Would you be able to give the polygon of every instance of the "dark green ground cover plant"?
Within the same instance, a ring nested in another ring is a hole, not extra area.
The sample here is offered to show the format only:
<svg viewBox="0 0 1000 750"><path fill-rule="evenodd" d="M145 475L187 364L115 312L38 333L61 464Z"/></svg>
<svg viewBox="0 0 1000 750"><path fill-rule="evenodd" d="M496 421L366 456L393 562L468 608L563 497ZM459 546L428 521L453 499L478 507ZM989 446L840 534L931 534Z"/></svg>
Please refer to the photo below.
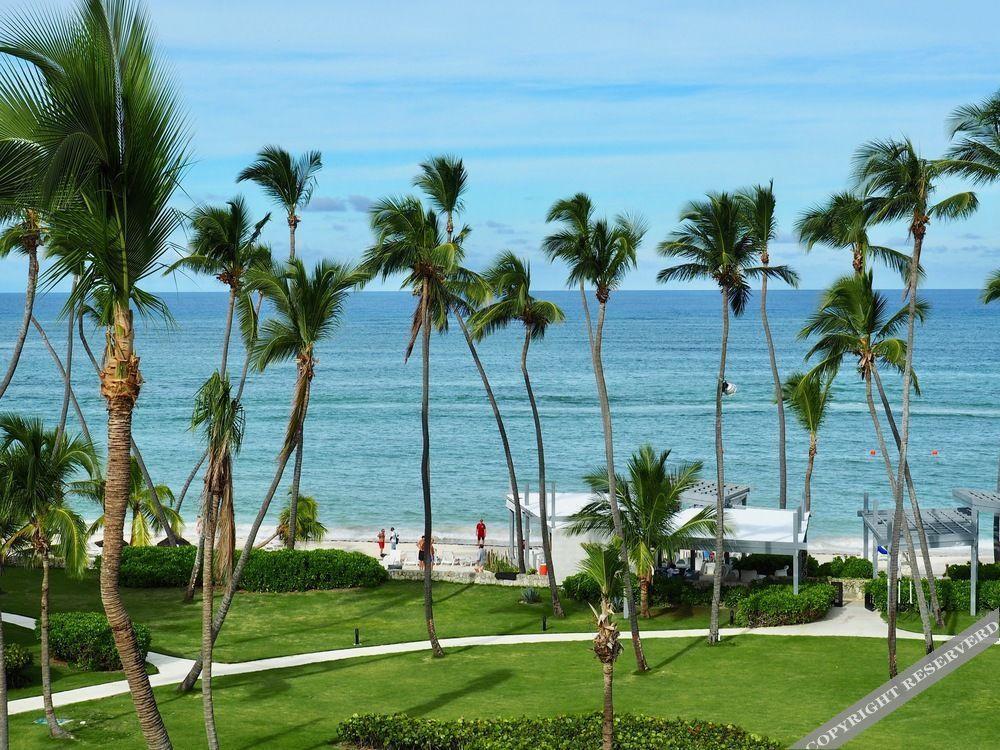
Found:
<svg viewBox="0 0 1000 750"><path fill-rule="evenodd" d="M67 612L50 615L50 643L53 657L79 668L97 671L114 671L122 668L107 616L94 612ZM141 658L145 661L152 637L147 626L132 622Z"/></svg>

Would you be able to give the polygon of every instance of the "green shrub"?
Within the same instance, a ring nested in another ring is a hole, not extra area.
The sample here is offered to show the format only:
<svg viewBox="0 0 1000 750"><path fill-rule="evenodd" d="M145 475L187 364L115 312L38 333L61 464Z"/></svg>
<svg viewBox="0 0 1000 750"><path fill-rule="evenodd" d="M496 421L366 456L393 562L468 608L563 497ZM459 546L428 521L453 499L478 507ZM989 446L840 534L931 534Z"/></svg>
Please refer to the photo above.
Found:
<svg viewBox="0 0 1000 750"><path fill-rule="evenodd" d="M541 598L537 590L531 586L526 588L522 589L521 598L521 602L528 604L535 604L540 602Z"/></svg>
<svg viewBox="0 0 1000 750"><path fill-rule="evenodd" d="M978 578L979 582L1000 580L1000 563L979 563L978 568ZM955 580L970 580L971 574L971 565L967 564L953 564L946 567L945 575Z"/></svg>
<svg viewBox="0 0 1000 750"><path fill-rule="evenodd" d="M801 584L798 595L794 594L792 585L770 585L751 591L736 601L735 624L744 627L760 627L808 623L821 619L826 615L833 603L836 591L831 584Z"/></svg>
<svg viewBox="0 0 1000 750"><path fill-rule="evenodd" d="M712 595L712 590L710 586L698 586L692 581L679 576L672 576L656 575L653 579L650 596L652 602L659 605L688 606L706 605L711 603Z"/></svg>
<svg viewBox="0 0 1000 750"><path fill-rule="evenodd" d="M376 586L387 580L388 575L376 559L362 553L331 549L310 550L254 550L246 566L241 583L241 588L248 591L281 592ZM127 547L123 549L120 577L122 586L141 588L172 587L186 586L195 560L196 548L192 546L174 547Z"/></svg>
<svg viewBox="0 0 1000 750"><path fill-rule="evenodd" d="M119 576L120 586L136 588L180 587L187 586L196 556L196 547L189 545L177 547L139 547L127 546L123 548Z"/></svg>
<svg viewBox="0 0 1000 750"><path fill-rule="evenodd" d="M122 668L108 620L103 614L92 612L68 612L50 615L49 642L52 656L56 659L87 670L96 671L114 671ZM132 622L141 658L144 662L151 640L150 631L146 626ZM36 635L40 626L36 625Z"/></svg>
<svg viewBox="0 0 1000 750"><path fill-rule="evenodd" d="M586 573L581 572L566 577L562 583L562 589L568 597L576 601L596 603L600 598L600 590L596 582Z"/></svg>
<svg viewBox="0 0 1000 750"><path fill-rule="evenodd" d="M758 574L770 576L780 569L787 567L790 576L793 569L792 555L753 553L733 560L732 565L735 570L755 570ZM811 576L821 575L819 562L811 556L807 556L806 575Z"/></svg>
<svg viewBox="0 0 1000 750"><path fill-rule="evenodd" d="M4 650L4 670L8 687L13 688L22 687L30 683L28 669L32 663L33 657L29 651L19 644L15 643L5 643Z"/></svg>
<svg viewBox="0 0 1000 750"><path fill-rule="evenodd" d="M944 611L969 611L971 596L971 581L967 580L935 579L940 605ZM1000 608L1000 580L978 581L977 594L977 610L990 610ZM875 605L884 614L887 609L887 577L883 571L879 577L868 582L865 588L866 593L872 594ZM910 579L902 576L899 580L900 601L898 607L899 611L908 611L917 609L917 601L915 591L912 604L910 600ZM920 584L924 587L925 596L929 597L929 583L922 579Z"/></svg>
<svg viewBox="0 0 1000 750"><path fill-rule="evenodd" d="M601 716L597 713L580 716L560 716L549 718L494 719L446 721L411 717L405 714L377 714L355 715L340 724L339 740L353 747L381 750L591 750L601 746ZM693 720L667 719L618 713L615 718L616 750L779 750L781 744L733 725L723 725Z"/></svg>
<svg viewBox="0 0 1000 750"><path fill-rule="evenodd" d="M840 578L871 579L873 571L871 561L854 556L844 558L837 556L831 562L823 563L818 568L817 575L824 577Z"/></svg>
<svg viewBox="0 0 1000 750"><path fill-rule="evenodd" d="M389 578L387 572L375 558L360 552L351 552L335 549L253 551L243 573L240 587L246 591L265 592L283 592L379 586Z"/></svg>
<svg viewBox="0 0 1000 750"><path fill-rule="evenodd" d="M504 554L500 554L493 550L487 551L486 562L483 569L492 573L518 573L520 569Z"/></svg>

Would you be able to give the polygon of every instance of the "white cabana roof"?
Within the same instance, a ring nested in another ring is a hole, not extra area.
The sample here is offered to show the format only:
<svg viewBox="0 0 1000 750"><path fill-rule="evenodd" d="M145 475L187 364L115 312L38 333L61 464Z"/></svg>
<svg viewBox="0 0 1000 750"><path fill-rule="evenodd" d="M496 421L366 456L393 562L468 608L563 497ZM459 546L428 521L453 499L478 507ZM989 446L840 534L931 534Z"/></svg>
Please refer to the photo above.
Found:
<svg viewBox="0 0 1000 750"><path fill-rule="evenodd" d="M725 509L724 520L726 530L724 548L729 552L790 554L806 547L810 515L799 508L784 510L777 509L736 507ZM551 527L558 528L566 526L571 517L591 501L592 495L587 492L549 492L547 510ZM539 519L538 496L536 492L527 501L522 496L522 511L532 519ZM701 511L702 507L693 506L681 508L677 516L677 523L682 524ZM714 536L694 540L691 548L715 550ZM511 514L515 510L512 496L508 495L506 505Z"/></svg>
<svg viewBox="0 0 1000 750"><path fill-rule="evenodd" d="M980 512L995 515L1000 514L1000 492L967 488L955 488L953 491L953 497L963 505L970 507Z"/></svg>

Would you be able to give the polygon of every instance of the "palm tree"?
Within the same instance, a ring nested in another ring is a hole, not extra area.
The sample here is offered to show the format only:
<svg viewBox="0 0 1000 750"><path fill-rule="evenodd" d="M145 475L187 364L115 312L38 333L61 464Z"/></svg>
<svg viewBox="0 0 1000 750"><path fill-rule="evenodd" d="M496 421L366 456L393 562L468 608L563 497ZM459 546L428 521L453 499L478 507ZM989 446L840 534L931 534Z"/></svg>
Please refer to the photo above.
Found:
<svg viewBox="0 0 1000 750"><path fill-rule="evenodd" d="M951 135L956 141L948 153L948 158L954 161L952 170L981 183L1000 181L1000 89L994 94L978 104L968 105L956 109L950 117ZM988 304L1000 298L1000 269L992 273L988 279L982 297L984 303ZM993 515L993 543L995 560L1000 560L1000 515Z"/></svg>
<svg viewBox="0 0 1000 750"><path fill-rule="evenodd" d="M154 535L164 531L151 493L145 482L135 457L130 461L129 482L129 501L128 508L132 516L128 544L135 547L153 545ZM72 494L102 506L106 493L106 481L101 476L72 482L69 488ZM180 515L173 506L173 494L167 485L155 485L157 496L166 499L169 504L162 507L168 522L176 535L180 535L184 524ZM104 528L105 518L103 512L87 529L88 538Z"/></svg>
<svg viewBox="0 0 1000 750"><path fill-rule="evenodd" d="M242 196L228 201L226 207L211 206L199 207L193 213L190 220L193 232L189 253L172 264L164 273L172 273L181 269L212 275L230 288L223 338L220 372L226 374L228 353L234 315L238 298L244 291L244 277L249 268L270 262L270 251L258 242L261 231L270 218L270 213L252 225L249 212Z"/></svg>
<svg viewBox="0 0 1000 750"><path fill-rule="evenodd" d="M890 548L889 573L889 594L894 597L899 561L899 536L903 515L903 487L909 439L910 397L920 258L927 225L933 217L943 220L963 218L976 210L979 202L973 192L957 193L940 200L935 199L938 181L952 171L952 166L941 160L924 159L908 139L898 141L873 141L861 147L855 157L855 177L866 198L866 207L874 223L906 220L913 240L913 250L909 265L907 291L909 303L905 358L903 373L899 455L899 464L895 485L896 521ZM897 670L895 654L895 612L890 620L889 672L894 678ZM921 539L925 537L919 515L915 514Z"/></svg>
<svg viewBox="0 0 1000 750"><path fill-rule="evenodd" d="M327 531L325 525L320 521L318 503L313 497L300 495L298 499L298 508L296 518L297 527L296 537L302 541L322 541ZM288 539L290 530L289 521L291 510L291 497L280 511L278 524L271 536L256 545L258 549L266 547L270 542L277 538L284 542Z"/></svg>
<svg viewBox="0 0 1000 750"><path fill-rule="evenodd" d="M615 544L605 545L586 543L582 546L586 555L578 567L598 586L601 597L601 612L594 612L598 631L593 641L593 649L596 657L602 665L603 685L602 750L611 750L614 746L614 714L613 689L614 665L623 648L620 642L617 624L613 621L612 596L622 588L622 580L628 577L621 561L621 554Z"/></svg>
<svg viewBox="0 0 1000 750"><path fill-rule="evenodd" d="M28 263L24 310L22 322L18 332L10 362L0 386L0 398L1 400L14 376L28 331L33 312L33 307L39 270L38 251L44 240L43 228L37 210L25 209L0 235L0 258L4 258L14 253L23 254L27 259ZM0 149L4 144L0 140ZM0 106L5 106L1 101Z"/></svg>
<svg viewBox="0 0 1000 750"><path fill-rule="evenodd" d="M557 220L563 224L562 229L546 239L542 244L551 260L560 259L570 266L568 285L593 285L598 305L597 329L591 332L589 304L585 292L582 296L588 328L588 338L602 416L610 511L623 559L622 564L627 567L628 563L617 493L610 402L603 366L603 336L607 305L612 291L618 290L628 271L635 267L637 250L647 230L641 219L620 214L611 225L604 219L591 222L592 206L589 197L581 193L568 200L558 201L549 211L550 221ZM648 668L641 642L637 615L630 605L628 611L633 646L638 670L645 672ZM625 579L626 603L634 602L631 579Z"/></svg>
<svg viewBox="0 0 1000 750"><path fill-rule="evenodd" d="M159 713L118 586L123 524L128 501L129 457L132 413L142 382L134 336L132 303L135 289L144 278L158 270L169 239L180 219L169 203L185 165L188 137L170 78L160 66L146 16L133 0L81 0L76 13L65 19L46 11L12 16L0 34L0 52L15 60L6 65L0 130L33 146L43 179L40 190L43 196L62 194L80 197L58 215L69 252L51 268L53 282L66 278L83 266L86 270L74 296L78 302L95 286L103 286L112 302L113 324L108 336L100 389L109 407L106 518L101 574L101 594L146 742L152 748L170 748L169 738Z"/></svg>
<svg viewBox="0 0 1000 750"><path fill-rule="evenodd" d="M212 675L214 581L216 576L213 560L216 520L222 507L226 505L232 506L232 459L241 447L244 425L243 412L238 400L232 397L228 377L218 370L203 385L196 396L191 428L203 428L209 456L205 480L203 511L203 532L205 540L203 556L202 591L202 675L203 711L209 748L216 750L219 746L215 723L211 681ZM228 567L226 561L221 561L223 566Z"/></svg>
<svg viewBox="0 0 1000 750"><path fill-rule="evenodd" d="M754 244L759 255L761 265L766 268L770 265L769 244L777 235L777 226L774 214L776 204L772 182L766 186L758 185L740 192L737 197L743 203L744 217L750 237ZM761 278L761 297L760 308L762 324L768 351L778 415L779 439L779 507L785 509L787 502L786 433L782 394L782 387L777 364L775 350L767 315L767 295L768 277L765 273ZM797 286L797 279L792 285Z"/></svg>
<svg viewBox="0 0 1000 750"><path fill-rule="evenodd" d="M72 439L44 429L40 420L27 419L8 413L0 416L0 502L0 508L7 514L24 519L24 524L11 537L30 540L30 548L42 565L42 576L39 630L40 634L43 701L46 720L52 737L70 737L69 733L60 727L54 711L52 699L49 648L49 573L52 554L63 559L68 575L80 577L87 566L86 537L83 520L65 502L68 477L80 470L92 471L95 463L91 446L78 438Z"/></svg>
<svg viewBox="0 0 1000 750"><path fill-rule="evenodd" d="M296 538L302 541L322 541L327 531L326 527L320 520L318 503L314 497L300 495L297 502L298 507L296 517ZM278 524L273 534L258 544L256 548L263 548L277 537L284 542L289 538L291 507L291 497L280 512Z"/></svg>
<svg viewBox="0 0 1000 750"><path fill-rule="evenodd" d="M868 271L863 274L844 277L836 282L825 294L818 309L809 319L799 335L802 339L816 334L818 340L807 354L807 359L819 354L820 360L810 374L831 376L838 372L845 358L852 356L857 359L857 371L865 383L867 403L892 493L896 492L895 479L872 394L872 382L877 382L879 366L884 366L903 372L906 361L906 342L895 336L908 318L908 308L902 308L891 315L885 297L874 290L872 272ZM922 586L917 586L917 597L928 651L933 647L929 616ZM916 554L908 524L897 520L896 527L902 524L912 571L919 573ZM897 601L894 592L887 605L890 622L897 614ZM922 320L928 309L922 301L916 301L915 315ZM890 664L895 653L894 632L890 627ZM929 567L925 566L931 586L933 577Z"/></svg>
<svg viewBox="0 0 1000 750"><path fill-rule="evenodd" d="M412 197L382 199L372 207L370 222L377 241L367 252L363 265L370 274L384 278L405 273L403 286L410 289L417 299L407 345L404 352L404 362L408 360L419 334L421 339L422 388L421 403L422 450L421 459L421 476L425 540L433 539L430 469L429 395L430 379L430 328L446 329L450 311L458 308L464 316L469 312L460 291L475 283L476 275L461 266L464 253L461 244L467 231L463 229L449 241L442 235L438 213L431 209L425 211L419 200ZM444 653L438 641L434 623L431 566L424 567L424 615L433 654L440 657Z"/></svg>
<svg viewBox="0 0 1000 750"><path fill-rule="evenodd" d="M643 617L650 618L649 595L659 552L673 558L679 550L689 548L692 537L715 535L714 508L704 508L682 524L675 518L680 508L680 496L700 478L702 462L684 463L672 470L667 468L670 451L656 452L651 444L644 444L627 462L628 476L617 476L616 489L627 555L636 571L640 586L640 609ZM614 544L618 545L614 521L608 501L609 486L606 467L601 467L585 475L584 480L594 495L594 499L575 514L570 529L571 533L597 532L611 538Z"/></svg>
<svg viewBox="0 0 1000 750"><path fill-rule="evenodd" d="M724 464L722 399L725 383L730 311L737 317L742 315L749 300L751 280L765 276L781 279L792 285L797 278L787 266L757 266L758 252L752 236L746 224L742 201L727 193L711 193L706 200L691 202L681 213L682 226L659 245L658 252L665 257L680 258L686 262L660 270L656 279L661 282L712 279L720 288L722 309L722 329L719 370L716 385L716 408L715 431L717 474L717 487L715 551L717 563L715 571L710 623L709 644L719 642L719 610L721 601L724 513Z"/></svg>
<svg viewBox="0 0 1000 750"><path fill-rule="evenodd" d="M462 160L452 156L446 155L433 158L419 165L421 172L414 180L414 185L424 191L435 210L445 215L447 243L454 242L454 216L464 208L463 195L468 177ZM462 331L481 380L495 418L506 461L511 492L515 508L515 530L518 553L517 560L519 572L525 573L523 528L520 497L513 459L504 423L494 393L462 311L455 306L451 310ZM477 293L481 285L474 280L473 285L461 295L470 308L482 302Z"/></svg>
<svg viewBox="0 0 1000 750"><path fill-rule="evenodd" d="M248 534L213 621L212 640L217 639L239 585L244 569L291 455L300 439L309 404L311 386L316 366L315 347L335 333L343 319L343 308L349 293L367 280L367 274L350 265L321 261L308 273L299 259L266 269L250 269L247 282L261 291L272 307L275 316L262 323L253 351L254 365L260 372L275 363L295 359L297 375L293 390L292 405L284 441L277 458L277 470ZM198 658L179 687L184 692L191 690L202 668L202 660ZM291 496L297 496L299 480L297 476L292 481ZM298 526L294 517L289 526Z"/></svg>
<svg viewBox="0 0 1000 750"><path fill-rule="evenodd" d="M862 274L869 266L869 260L876 260L905 277L908 267L909 259L907 255L890 248L871 244L868 235L871 217L866 209L864 197L854 192L846 191L834 194L824 203L814 205L802 213L796 224L796 231L800 242L809 250L819 244L839 249L849 250L852 254L852 263L855 274Z"/></svg>
<svg viewBox="0 0 1000 750"><path fill-rule="evenodd" d="M836 374L834 370L826 372L814 372L807 375L800 372L792 374L782 386L782 397L802 427L809 435L809 444L807 464L804 483L804 512L811 512L811 481L818 445L818 432L827 415L827 408L832 398L831 388Z"/></svg>
<svg viewBox="0 0 1000 750"><path fill-rule="evenodd" d="M524 328L524 340L521 357L521 370L532 413L535 429L539 477L539 513L542 540L553 612L558 617L565 616L559 599L553 564L550 531L547 518L544 446L540 419L527 365L527 359L530 343L543 338L549 326L564 321L563 311L553 303L535 298L531 294L529 263L508 252L503 252L482 276L494 291L496 300L476 311L469 322L477 339L507 327L514 322L520 322Z"/></svg>
<svg viewBox="0 0 1000 750"><path fill-rule="evenodd" d="M301 220L297 213L306 207L310 201L316 182L316 175L323 166L320 151L307 151L294 160L289 152L278 146L267 145L258 153L256 161L239 173L237 182L249 180L257 184L271 200L286 211L289 230L289 259L295 259L295 240L296 230Z"/></svg>

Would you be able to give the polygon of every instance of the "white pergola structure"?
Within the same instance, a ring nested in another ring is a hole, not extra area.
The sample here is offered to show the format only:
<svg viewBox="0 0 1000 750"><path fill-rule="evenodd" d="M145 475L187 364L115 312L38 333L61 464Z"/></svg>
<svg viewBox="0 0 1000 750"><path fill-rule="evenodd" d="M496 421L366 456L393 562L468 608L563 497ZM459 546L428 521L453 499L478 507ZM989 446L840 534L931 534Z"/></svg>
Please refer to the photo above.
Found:
<svg viewBox="0 0 1000 750"><path fill-rule="evenodd" d="M713 505L717 502L718 490L717 492L718 482L699 480L681 494L681 503L685 505L702 506ZM743 485L724 483L724 504L725 508L736 507L746 507L750 490L750 485Z"/></svg>
<svg viewBox="0 0 1000 750"><path fill-rule="evenodd" d="M969 547L971 554L970 582L971 614L976 615L978 571L978 544L979 516L978 511L968 507L954 508L921 508L921 518L926 534L928 547L932 549L962 547ZM873 578L878 576L878 547L890 548L893 532L895 509L891 503L887 508L880 509L877 501L870 505L868 494L864 494L863 509L856 514L862 519L864 556L871 559L873 566ZM918 535L912 509L904 509L904 520L914 538Z"/></svg>
<svg viewBox="0 0 1000 750"><path fill-rule="evenodd" d="M759 553L791 555L793 560L793 590L798 593L799 552L807 550L810 515L800 508L784 510L736 506L725 510L724 517L725 530L724 551L732 553ZM547 519L551 533L553 562L558 579L574 573L583 557L582 542L603 540L599 535L568 535L567 529L574 515L592 500L589 492L556 492L553 488L546 496ZM537 542L533 541L533 529L540 529L537 491L533 493L526 490L521 499L522 522L526 551L537 556L541 546L540 533ZM516 559L515 510L512 496L508 495L506 505L510 515L509 548L512 559ZM710 502L688 503L676 515L677 525L685 523ZM715 551L715 537L694 538L689 549ZM732 485L735 490L734 497L745 497L750 489ZM716 483L710 483L713 492ZM711 502L716 502L713 493Z"/></svg>

